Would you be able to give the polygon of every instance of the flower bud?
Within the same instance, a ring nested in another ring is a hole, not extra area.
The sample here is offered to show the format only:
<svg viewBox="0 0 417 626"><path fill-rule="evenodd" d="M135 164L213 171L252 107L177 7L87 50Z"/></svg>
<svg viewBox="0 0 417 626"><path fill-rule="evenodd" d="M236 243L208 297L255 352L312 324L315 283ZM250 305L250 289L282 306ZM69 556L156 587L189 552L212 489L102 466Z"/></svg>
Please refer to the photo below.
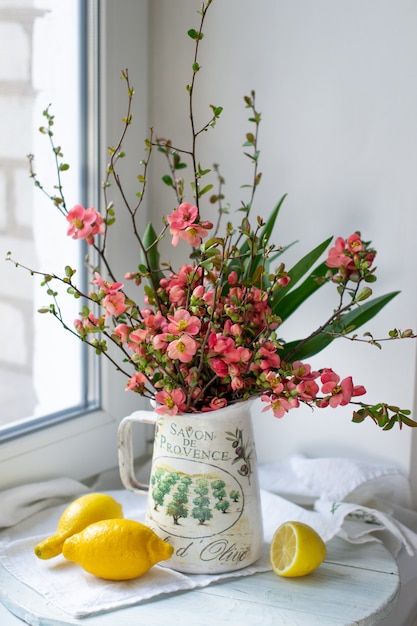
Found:
<svg viewBox="0 0 417 626"><path fill-rule="evenodd" d="M364 287L357 295L355 299L356 302L362 301L368 298L372 295L372 289L371 289L368 287Z"/></svg>

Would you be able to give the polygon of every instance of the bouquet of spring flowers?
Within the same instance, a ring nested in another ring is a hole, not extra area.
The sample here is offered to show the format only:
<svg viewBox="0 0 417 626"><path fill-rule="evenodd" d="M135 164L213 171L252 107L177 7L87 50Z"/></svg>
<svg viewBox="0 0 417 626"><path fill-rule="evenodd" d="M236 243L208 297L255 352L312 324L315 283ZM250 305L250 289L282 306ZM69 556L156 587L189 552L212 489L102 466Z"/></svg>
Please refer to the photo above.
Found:
<svg viewBox="0 0 417 626"><path fill-rule="evenodd" d="M75 269L66 266L64 275L28 270L41 276L52 302L40 311L49 313L127 376L125 388L157 402L157 411L169 414L207 412L250 398L259 397L278 419L302 404L320 408L354 405L353 421L360 422L368 417L385 430L396 424L416 426L408 411L382 403L372 406L357 399L365 396L366 388L348 376L343 378L328 365L316 371L307 361L341 335L355 339L357 330L379 312L397 293L372 298L371 284L376 281L374 262L376 251L357 231L346 237L328 238L289 269L283 263L286 249L272 243L274 227L285 196L278 203L267 220L251 217L255 194L260 181L258 135L261 116L255 107L255 92L244 98L252 130L245 135L245 153L253 165L253 177L249 189L249 200L242 203L240 224L227 221L223 190L224 181L217 165L211 170L202 168L196 155L201 133L216 125L223 107L212 105L209 121L199 129L195 124L193 96L200 67L198 57L205 16L213 0L208 0L201 8L199 29L190 29L187 34L196 44L189 94L192 147L184 150L151 133L145 142L145 154L138 180L142 188L132 204L126 196L118 172L118 161L125 156L121 145L133 120L131 110L134 93L127 70L121 73L127 87L127 108L119 143L109 149L110 159L103 187L103 211L77 205L68 210L60 177L68 167L53 139L54 118L48 109L43 112L47 124L40 129L50 141L57 168L58 182L52 194L44 189L35 172L33 156L29 156L32 179L64 217L68 237L85 242L98 258L97 264L87 261L92 287L86 293L75 283ZM321 326L297 341L286 342L280 333L280 325L317 290L327 283L334 284L336 299L335 308ZM149 223L142 236L137 221L146 188L149 161L156 151L166 159L168 173L161 179L174 192L175 202L160 225ZM111 244L111 230L121 203L128 212L139 254L121 281L113 272L105 252ZM63 319L53 281L64 283L69 294L82 302L80 316L72 323ZM160 260L159 243L168 235L173 246L187 246L190 260L177 269ZM411 330L390 330L386 339L416 337ZM191 164L191 198L187 199L184 172ZM132 299L124 288L128 280L138 298ZM211 173L217 184L204 182ZM119 200L109 196L115 188ZM380 343L368 334L370 343Z"/></svg>

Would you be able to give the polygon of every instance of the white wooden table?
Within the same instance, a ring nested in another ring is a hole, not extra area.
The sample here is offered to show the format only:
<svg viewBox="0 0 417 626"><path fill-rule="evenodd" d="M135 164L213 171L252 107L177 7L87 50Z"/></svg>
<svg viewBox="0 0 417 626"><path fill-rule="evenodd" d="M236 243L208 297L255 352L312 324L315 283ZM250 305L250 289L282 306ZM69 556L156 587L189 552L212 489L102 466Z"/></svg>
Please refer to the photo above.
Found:
<svg viewBox="0 0 417 626"><path fill-rule="evenodd" d="M5 570L0 567L0 600L4 606L0 608L0 623L4 626L22 625L22 621L8 613L5 607L28 623L37 626L120 626L167 626L180 625L217 626L223 624L230 626L327 626L370 625L377 624L391 611L399 591L399 576L396 562L387 550L379 544L352 545L336 537L328 543L328 555L326 560L312 575L297 579L281 579L271 572L261 573L246 577L239 577L203 588L172 595L121 610L82 619L75 619L49 605L41 596L15 579Z"/></svg>

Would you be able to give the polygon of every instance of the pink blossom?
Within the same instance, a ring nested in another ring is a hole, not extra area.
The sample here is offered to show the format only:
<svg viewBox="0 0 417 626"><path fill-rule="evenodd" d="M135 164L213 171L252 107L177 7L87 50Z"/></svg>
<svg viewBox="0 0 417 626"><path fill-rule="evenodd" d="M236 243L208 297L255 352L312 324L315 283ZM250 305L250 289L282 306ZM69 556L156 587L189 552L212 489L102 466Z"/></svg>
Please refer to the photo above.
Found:
<svg viewBox="0 0 417 626"><path fill-rule="evenodd" d="M252 356L252 352L250 349L246 348L243 346L238 346L236 350L238 354L238 362L244 364L248 363L250 360Z"/></svg>
<svg viewBox="0 0 417 626"><path fill-rule="evenodd" d="M104 280L98 272L94 273L95 278L92 282L100 287L106 295L112 295L124 287L123 283L117 282L112 283Z"/></svg>
<svg viewBox="0 0 417 626"><path fill-rule="evenodd" d="M208 344L210 352L216 354L221 354L225 355L235 349L235 343L234 339L230 337L226 337L221 333L211 333L208 340Z"/></svg>
<svg viewBox="0 0 417 626"><path fill-rule="evenodd" d="M271 409L275 417L281 418L292 408L298 406L296 402L291 401L284 397L278 396L274 394L270 395L265 394L261 396L261 400L267 403L267 406L261 412Z"/></svg>
<svg viewBox="0 0 417 626"><path fill-rule="evenodd" d="M184 363L190 362L195 354L197 350L198 344L194 339L185 333L180 337L180 338L169 343L167 353L169 358L174 360L177 359Z"/></svg>
<svg viewBox="0 0 417 626"><path fill-rule="evenodd" d="M215 397L210 401L209 405L202 408L202 412L212 411L213 410L217 410L226 406L227 406L227 400L224 398L222 398Z"/></svg>
<svg viewBox="0 0 417 626"><path fill-rule="evenodd" d="M221 377L221 378L225 377L228 373L228 367L226 363L223 359L218 357L213 357L215 358L210 358L209 361L210 366L217 376Z"/></svg>
<svg viewBox="0 0 417 626"><path fill-rule="evenodd" d="M100 325L104 322L104 317L100 318L95 317L93 313L90 311L87 316L82 319L78 319L74 320L74 326L76 330L80 335L84 337L89 330L96 330L100 329Z"/></svg>
<svg viewBox="0 0 417 626"><path fill-rule="evenodd" d="M223 356L224 361L229 364L235 363L238 363L241 357L239 350L235 348L231 348L231 349L224 353Z"/></svg>
<svg viewBox="0 0 417 626"><path fill-rule="evenodd" d="M185 286L178 284L172 286L169 290L169 299L172 304L176 304L179 306L184 306L186 302L186 291Z"/></svg>
<svg viewBox="0 0 417 626"><path fill-rule="evenodd" d="M330 391L331 395L328 400L329 405L334 408L340 405L342 406L347 405L350 401L352 397L353 393L353 386L352 377L347 377L341 381L339 385L333 383L333 388ZM328 383L322 387L322 393L328 393L325 388L329 389L328 388L332 383Z"/></svg>
<svg viewBox="0 0 417 626"><path fill-rule="evenodd" d="M205 290L203 285L197 285L199 286L195 287L192 293L192 297L198 300L202 299L205 293Z"/></svg>
<svg viewBox="0 0 417 626"><path fill-rule="evenodd" d="M361 252L364 248L365 247L363 243L359 234L357 233L353 233L348 237L346 242L348 250L352 253L356 253Z"/></svg>
<svg viewBox="0 0 417 626"><path fill-rule="evenodd" d="M241 372L241 368L239 364L237 363L228 363L228 373L231 378L239 376Z"/></svg>
<svg viewBox="0 0 417 626"><path fill-rule="evenodd" d="M284 390L284 386L280 375L275 373L274 371L270 370L265 374L265 378L274 393L274 394L279 395Z"/></svg>
<svg viewBox="0 0 417 626"><path fill-rule="evenodd" d="M305 364L300 361L295 361L292 365L292 374L298 378L303 380L308 379L314 379L319 377L319 372L313 371L312 372L310 364Z"/></svg>
<svg viewBox="0 0 417 626"><path fill-rule="evenodd" d="M170 215L167 216L167 220L170 226L170 231L173 236L172 241L173 246L177 245L180 237L184 238L183 233L185 230L191 227L195 228L195 222L198 217L198 208L185 201Z"/></svg>
<svg viewBox="0 0 417 626"><path fill-rule="evenodd" d="M230 333L235 337L241 337L243 334L243 329L241 325L237 323L230 325Z"/></svg>
<svg viewBox="0 0 417 626"><path fill-rule="evenodd" d="M286 275L279 278L277 282L282 287L284 287L288 285L291 279L290 276Z"/></svg>
<svg viewBox="0 0 417 626"><path fill-rule="evenodd" d="M341 272L334 278L339 279L356 279L355 274L361 275L365 268L369 268L372 264L376 254L374 250L368 249L366 244L361 238L360 233L354 233L348 236L347 241L340 237L336 239L335 246L330 249L326 263L327 267L338 268Z"/></svg>
<svg viewBox="0 0 417 626"><path fill-rule="evenodd" d="M228 276L227 280L228 280L229 285L236 285L238 281L238 276L236 271L232 271Z"/></svg>
<svg viewBox="0 0 417 626"><path fill-rule="evenodd" d="M215 299L215 291L214 289L210 289L204 294L203 299L207 307L211 307L214 305Z"/></svg>
<svg viewBox="0 0 417 626"><path fill-rule="evenodd" d="M150 309L143 309L141 312L142 317L146 327L155 330L161 329L165 330L168 324L166 319L159 310L155 313Z"/></svg>
<svg viewBox="0 0 417 626"><path fill-rule="evenodd" d="M129 349L136 353L142 353L142 344L146 339L149 333L148 329L137 328L130 333L128 341L128 345Z"/></svg>
<svg viewBox="0 0 417 626"><path fill-rule="evenodd" d="M280 366L281 360L278 354L276 354L276 349L275 345L271 342L265 342L261 347L258 352L257 357L261 357L259 361L259 364L262 369L278 368Z"/></svg>
<svg viewBox="0 0 417 626"><path fill-rule="evenodd" d="M325 263L328 267L333 268L347 268L354 269L354 265L351 257L345 254L346 249L345 246L345 241L342 237L338 237L335 242L335 247L330 248L327 259Z"/></svg>
<svg viewBox="0 0 417 626"><path fill-rule="evenodd" d="M208 232L207 228L205 228L200 224L194 224L190 226L183 230L178 231L178 236L185 241L192 247L198 247L200 244L203 238L207 236ZM172 245L176 245L173 237Z"/></svg>
<svg viewBox="0 0 417 626"><path fill-rule="evenodd" d="M93 329L98 328L102 320L94 316L94 314L90 311L87 316L88 317L85 317L81 320L79 320L82 325L83 329ZM76 326L79 327L78 323Z"/></svg>
<svg viewBox="0 0 417 626"><path fill-rule="evenodd" d="M354 386L353 381L351 376L344 378L341 382L339 376L330 369L324 369L321 378L321 382L323 383L321 391L328 396L320 402L320 407L323 408L329 405L333 408L339 406L344 406L348 404L353 396L363 395L367 390L362 386Z"/></svg>
<svg viewBox="0 0 417 626"><path fill-rule="evenodd" d="M86 239L87 243L91 245L94 243L94 235L104 233L104 223L103 219L97 211L93 208L86 209L80 205L75 205L67 214L66 218L70 225L67 231L67 235L72 236L73 239Z"/></svg>
<svg viewBox="0 0 417 626"><path fill-rule="evenodd" d="M83 335L84 333L84 328L82 320L76 318L73 323L76 330L80 335Z"/></svg>
<svg viewBox="0 0 417 626"><path fill-rule="evenodd" d="M199 331L201 327L201 322L199 318L191 315L186 309L178 309L174 314L174 316L168 315L169 322L167 329L168 332L174 334L180 334L184 332L190 335L196 335Z"/></svg>
<svg viewBox="0 0 417 626"><path fill-rule="evenodd" d="M234 391L238 391L244 388L244 382L242 377L238 376L234 376L231 380L231 387Z"/></svg>
<svg viewBox="0 0 417 626"><path fill-rule="evenodd" d="M355 397L363 395L367 393L367 392L366 388L362 385L354 385L353 392L353 397Z"/></svg>
<svg viewBox="0 0 417 626"><path fill-rule="evenodd" d="M126 311L125 298L124 294L120 292L116 292L111 294L106 295L103 301L103 305L106 310L106 316L115 315L120 315Z"/></svg>
<svg viewBox="0 0 417 626"><path fill-rule="evenodd" d="M169 342L167 333L158 333L153 337L152 342L153 346L156 350L160 350L165 351Z"/></svg>
<svg viewBox="0 0 417 626"><path fill-rule="evenodd" d="M134 391L139 393L143 393L147 380L144 374L140 372L136 372L138 373L133 374L129 380L126 386L126 391Z"/></svg>
<svg viewBox="0 0 417 626"><path fill-rule="evenodd" d="M174 389L169 392L164 390L156 393L155 396L155 401L161 406L155 407L155 412L172 416L185 411L186 407L186 397L184 392L180 389Z"/></svg>
<svg viewBox="0 0 417 626"><path fill-rule="evenodd" d="M338 374L334 372L331 368L325 368L321 370L320 375L320 379L323 384L335 382L337 384L340 380L340 378Z"/></svg>
<svg viewBox="0 0 417 626"><path fill-rule="evenodd" d="M310 402L316 399L317 394L319 390L319 386L317 384L314 380L303 380L295 384L293 380L287 382L287 390L292 394L296 394L296 396L305 401Z"/></svg>
<svg viewBox="0 0 417 626"><path fill-rule="evenodd" d="M187 202L182 202L176 210L174 210L171 214L167 216L167 220L171 228L177 230L185 229L186 228L195 222L198 216L198 210L197 206L194 206Z"/></svg>
<svg viewBox="0 0 417 626"><path fill-rule="evenodd" d="M126 343L128 341L129 335L132 329L126 324L123 323L118 325L114 328L114 334L118 337L119 337L122 343Z"/></svg>

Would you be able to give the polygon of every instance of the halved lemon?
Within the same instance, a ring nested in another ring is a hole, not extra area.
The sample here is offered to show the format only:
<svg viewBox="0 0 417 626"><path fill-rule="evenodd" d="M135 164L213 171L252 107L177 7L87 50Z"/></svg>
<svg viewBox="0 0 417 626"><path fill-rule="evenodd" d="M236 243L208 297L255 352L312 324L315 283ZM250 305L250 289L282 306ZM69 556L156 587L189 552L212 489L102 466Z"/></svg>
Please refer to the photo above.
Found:
<svg viewBox="0 0 417 626"><path fill-rule="evenodd" d="M289 521L284 523L275 531L270 547L270 561L274 572L278 575L285 577L295 577L307 575L316 569L322 563L326 556L326 545L318 533L311 527L304 523L296 521Z"/></svg>

